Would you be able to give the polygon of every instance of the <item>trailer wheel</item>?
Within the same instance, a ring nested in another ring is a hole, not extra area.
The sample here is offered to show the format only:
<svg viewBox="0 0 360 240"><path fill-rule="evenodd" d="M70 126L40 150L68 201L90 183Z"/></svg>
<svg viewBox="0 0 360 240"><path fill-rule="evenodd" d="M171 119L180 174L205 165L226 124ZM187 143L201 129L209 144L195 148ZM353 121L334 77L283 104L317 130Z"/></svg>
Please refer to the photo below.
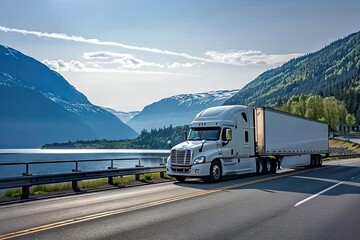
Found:
<svg viewBox="0 0 360 240"><path fill-rule="evenodd" d="M186 178L185 176L175 176L175 179L179 182L185 182Z"/></svg>
<svg viewBox="0 0 360 240"><path fill-rule="evenodd" d="M258 158L256 162L256 171L257 175L261 175L265 173L265 164L263 159L262 158Z"/></svg>
<svg viewBox="0 0 360 240"><path fill-rule="evenodd" d="M316 167L319 167L320 165L320 160L321 156L320 155L316 155Z"/></svg>
<svg viewBox="0 0 360 240"><path fill-rule="evenodd" d="M319 167L321 167L323 163L322 157L323 156L319 155Z"/></svg>
<svg viewBox="0 0 360 240"><path fill-rule="evenodd" d="M312 155L310 157L310 162L309 167L312 168L316 166L315 163L315 157L316 156Z"/></svg>
<svg viewBox="0 0 360 240"><path fill-rule="evenodd" d="M265 173L270 173L272 169L272 163L271 159L267 158L265 160Z"/></svg>
<svg viewBox="0 0 360 240"><path fill-rule="evenodd" d="M222 178L222 171L220 162L217 160L216 160L211 163L210 172L210 181L213 182L217 182L221 180Z"/></svg>
<svg viewBox="0 0 360 240"><path fill-rule="evenodd" d="M277 169L277 165L275 161L271 161L269 158L268 161L270 161L271 167L269 173L273 173L272 174L276 173Z"/></svg>

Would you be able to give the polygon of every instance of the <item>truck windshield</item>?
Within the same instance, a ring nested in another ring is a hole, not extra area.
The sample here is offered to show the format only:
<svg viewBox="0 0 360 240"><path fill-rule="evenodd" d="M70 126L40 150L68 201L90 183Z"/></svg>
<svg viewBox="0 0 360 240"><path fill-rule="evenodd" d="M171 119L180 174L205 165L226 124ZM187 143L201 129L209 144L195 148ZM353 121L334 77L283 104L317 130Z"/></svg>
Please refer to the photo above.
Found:
<svg viewBox="0 0 360 240"><path fill-rule="evenodd" d="M219 138L220 132L220 128L216 127L210 127L206 128L191 128L189 134L189 136L188 140L218 140Z"/></svg>

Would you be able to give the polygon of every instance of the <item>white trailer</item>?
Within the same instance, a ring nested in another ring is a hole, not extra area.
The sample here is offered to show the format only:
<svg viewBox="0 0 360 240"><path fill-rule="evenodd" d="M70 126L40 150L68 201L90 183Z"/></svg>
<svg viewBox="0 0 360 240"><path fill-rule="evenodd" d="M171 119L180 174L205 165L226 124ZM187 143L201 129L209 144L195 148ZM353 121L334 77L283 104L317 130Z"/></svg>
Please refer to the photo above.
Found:
<svg viewBox="0 0 360 240"><path fill-rule="evenodd" d="M173 176L179 181L184 181L188 177L208 178L212 181L220 181L222 177L250 173L264 174L269 173L275 173L277 168L305 166L316 167L322 165L322 155L328 154L328 127L326 123L312 120L268 108L254 108L238 105L207 108L198 114L190 125L190 132L185 141L173 147L166 166L168 175Z"/></svg>

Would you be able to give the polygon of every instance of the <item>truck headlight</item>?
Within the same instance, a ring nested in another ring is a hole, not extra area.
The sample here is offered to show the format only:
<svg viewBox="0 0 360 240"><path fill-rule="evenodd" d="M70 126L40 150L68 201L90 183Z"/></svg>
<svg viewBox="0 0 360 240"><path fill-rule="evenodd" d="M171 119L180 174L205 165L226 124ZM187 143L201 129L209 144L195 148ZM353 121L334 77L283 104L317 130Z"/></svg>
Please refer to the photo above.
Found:
<svg viewBox="0 0 360 240"><path fill-rule="evenodd" d="M171 164L171 160L170 155L167 159L167 163L166 161L167 165L169 165Z"/></svg>
<svg viewBox="0 0 360 240"><path fill-rule="evenodd" d="M201 156L199 157L194 160L194 164L201 164L206 162L206 157L205 156Z"/></svg>

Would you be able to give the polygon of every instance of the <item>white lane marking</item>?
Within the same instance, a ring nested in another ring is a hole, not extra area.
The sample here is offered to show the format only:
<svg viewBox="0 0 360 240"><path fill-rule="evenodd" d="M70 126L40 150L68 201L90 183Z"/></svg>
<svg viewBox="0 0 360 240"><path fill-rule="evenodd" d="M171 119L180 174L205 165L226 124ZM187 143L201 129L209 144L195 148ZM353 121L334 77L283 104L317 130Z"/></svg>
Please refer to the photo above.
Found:
<svg viewBox="0 0 360 240"><path fill-rule="evenodd" d="M316 197L338 186L339 186L339 185L344 183L344 181L343 181L341 182L340 182L334 185L319 192L299 202L294 205L296 207Z"/></svg>
<svg viewBox="0 0 360 240"><path fill-rule="evenodd" d="M312 180L321 181L333 183L337 183L340 181L336 180L323 178L310 177L304 176L291 176L292 178L296 178L305 179Z"/></svg>

